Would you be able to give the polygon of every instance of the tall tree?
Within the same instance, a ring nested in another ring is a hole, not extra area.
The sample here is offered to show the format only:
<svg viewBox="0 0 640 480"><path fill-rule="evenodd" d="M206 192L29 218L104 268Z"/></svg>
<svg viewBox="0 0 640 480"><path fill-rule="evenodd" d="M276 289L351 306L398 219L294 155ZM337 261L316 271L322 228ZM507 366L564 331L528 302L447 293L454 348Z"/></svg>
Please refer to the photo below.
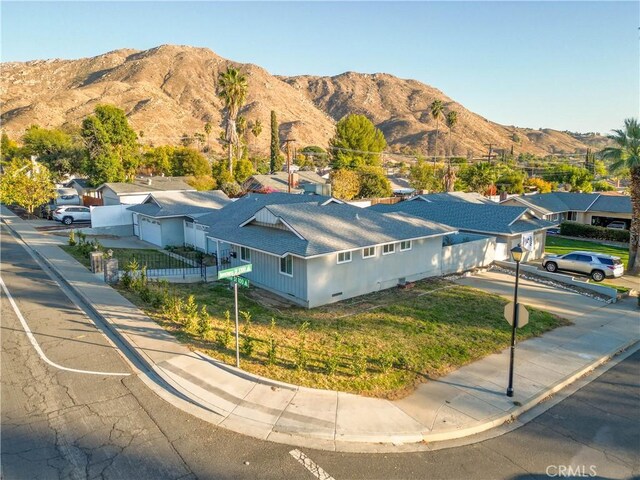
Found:
<svg viewBox="0 0 640 480"><path fill-rule="evenodd" d="M273 173L277 170L277 165L279 161L280 142L279 139L279 129L275 111L271 111L270 123L271 131L270 156L270 172Z"/></svg>
<svg viewBox="0 0 640 480"><path fill-rule="evenodd" d="M437 144L439 133L439 123L441 116L442 118L444 108L443 104L441 100L435 99L431 104L429 108L431 114L433 118L436 122L436 133L434 147L434 164L435 162L435 158L437 155Z"/></svg>
<svg viewBox="0 0 640 480"><path fill-rule="evenodd" d="M454 128L458 121L458 116L457 112L452 110L447 113L446 118L446 124L449 129L448 142L449 145L448 150L449 150L448 154L449 158L452 154L452 149L451 138Z"/></svg>
<svg viewBox="0 0 640 480"><path fill-rule="evenodd" d="M332 165L335 170L343 168L354 169L367 165L374 166L381 166L381 154L387 145L384 135L365 115L351 114L342 118L336 125L336 134L330 141L333 159Z"/></svg>
<svg viewBox="0 0 640 480"><path fill-rule="evenodd" d="M204 130L206 137L206 150L208 151L210 147L209 140L210 135L212 131L212 126L211 122L207 121L204 126Z"/></svg>
<svg viewBox="0 0 640 480"><path fill-rule="evenodd" d="M462 181L466 184L469 191L477 192L483 194L495 183L498 175L498 170L494 166L487 162L479 162L467 166L460 171L459 176Z"/></svg>
<svg viewBox="0 0 640 480"><path fill-rule="evenodd" d="M409 167L409 183L411 187L417 190L423 190L432 192L441 190L442 188L441 179L438 171L424 159L419 159L417 162Z"/></svg>
<svg viewBox="0 0 640 480"><path fill-rule="evenodd" d="M615 130L607 137L615 142L616 146L608 147L601 151L602 158L613 161L610 165L610 169L613 173L629 168L631 182L631 193L632 215L630 231L629 259L628 272L634 275L640 274L640 260L638 256L638 250L640 238L640 125L637 118L629 118L624 121L624 128Z"/></svg>
<svg viewBox="0 0 640 480"><path fill-rule="evenodd" d="M172 165L172 174L178 176L186 176L190 175L198 177L208 175L211 173L211 166L203 154L193 148L185 147L178 147L173 150L171 161Z"/></svg>
<svg viewBox="0 0 640 480"><path fill-rule="evenodd" d="M249 127L250 130L255 140L259 137L262 132L263 128L261 121L257 118L254 122L250 122ZM258 160L257 155L254 160L254 169L257 170L258 168Z"/></svg>
<svg viewBox="0 0 640 480"><path fill-rule="evenodd" d="M226 133L225 138L228 144L229 166L230 173L232 173L233 167L233 150L238 148L239 140L236 125L237 116L246 99L248 91L248 84L246 76L237 69L229 66L226 71L219 74L218 81L218 95L223 99L227 115Z"/></svg>
<svg viewBox="0 0 640 480"><path fill-rule="evenodd" d="M88 151L89 159L87 167L90 182L95 186L108 182L118 182L132 179L136 172L140 161L135 132L129 125L124 111L112 105L98 105L95 109L93 114L83 120L82 124L81 135Z"/></svg>
<svg viewBox="0 0 640 480"><path fill-rule="evenodd" d="M0 177L0 202L7 204L16 204L26 209L29 214L33 214L35 208L46 203L51 199L55 197L55 185L48 170L44 165L21 159L15 159L4 170L2 177Z"/></svg>
<svg viewBox="0 0 640 480"><path fill-rule="evenodd" d="M48 129L40 127L36 125L32 125L26 131L22 138L23 146L23 153L28 156L33 155L37 157L38 161L47 166L51 174L54 178L58 179L67 174L76 173L81 173L84 168L84 164L86 152L81 146L76 144L73 137L69 134L59 129Z"/></svg>

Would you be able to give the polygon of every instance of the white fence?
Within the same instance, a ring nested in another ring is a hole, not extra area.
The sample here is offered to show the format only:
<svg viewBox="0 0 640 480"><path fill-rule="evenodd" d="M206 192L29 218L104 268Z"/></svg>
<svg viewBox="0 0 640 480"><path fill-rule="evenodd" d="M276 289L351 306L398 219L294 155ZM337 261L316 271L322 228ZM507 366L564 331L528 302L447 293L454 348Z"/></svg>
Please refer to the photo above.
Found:
<svg viewBox="0 0 640 480"><path fill-rule="evenodd" d="M111 206L95 206L91 207L91 220L92 228L97 228L118 226L129 225L133 225L132 212L126 209L131 205L113 205Z"/></svg>
<svg viewBox="0 0 640 480"><path fill-rule="evenodd" d="M462 272L475 268L484 267L490 265L494 260L496 252L496 238L470 234L459 234L451 236L455 243L451 245L444 245L442 251L442 259L441 263L443 275Z"/></svg>

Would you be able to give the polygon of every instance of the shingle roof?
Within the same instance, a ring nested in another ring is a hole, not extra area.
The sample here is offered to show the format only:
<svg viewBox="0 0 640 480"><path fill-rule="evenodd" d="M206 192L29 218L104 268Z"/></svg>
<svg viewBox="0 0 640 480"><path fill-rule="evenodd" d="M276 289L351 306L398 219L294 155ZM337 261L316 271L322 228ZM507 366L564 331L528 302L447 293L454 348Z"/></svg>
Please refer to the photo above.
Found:
<svg viewBox="0 0 640 480"><path fill-rule="evenodd" d="M310 203L323 203L332 199L331 197L316 195L312 195L292 194L275 192L268 194L249 193L233 202L226 205L221 209L198 218L197 223L212 226L219 222L230 222L238 225L252 217L256 212L266 205Z"/></svg>
<svg viewBox="0 0 640 480"><path fill-rule="evenodd" d="M126 194L133 193L140 194L167 191L195 191L195 189L186 182L186 177L162 177L158 176L142 179L136 179L130 183L118 182L106 183L98 187L99 190L106 186L112 190L117 194ZM151 183L149 185L149 179Z"/></svg>
<svg viewBox="0 0 640 480"><path fill-rule="evenodd" d="M458 230L413 216L390 214L384 214L367 209L361 209L352 205L331 203L326 204L314 203L267 205L264 208L293 228L302 238L290 231L250 223L242 227L233 225L228 222L220 222L211 232L211 237L275 254L281 256L288 253L304 257L309 257L387 243L453 233Z"/></svg>
<svg viewBox="0 0 640 480"><path fill-rule="evenodd" d="M533 218L528 218L526 214L528 210L526 207L518 207L504 206L497 204L478 204L463 202L445 202L405 201L390 205L377 205L368 208L383 212L401 212L443 224L463 230L492 234L512 235L552 227L553 223Z"/></svg>
<svg viewBox="0 0 640 480"><path fill-rule="evenodd" d="M617 213L623 213L632 214L631 197L626 195L615 195L601 194L589 209L589 211L599 211Z"/></svg>
<svg viewBox="0 0 640 480"><path fill-rule="evenodd" d="M464 202L478 204L491 204L496 205L496 203L480 194L471 192L445 192L441 193L423 194L409 199L411 201L443 202Z"/></svg>
<svg viewBox="0 0 640 480"><path fill-rule="evenodd" d="M152 193L149 198L145 203L127 208L132 211L156 218L185 215L194 216L205 215L214 210L220 209L231 201L225 193L219 190L214 191L190 192L162 192Z"/></svg>
<svg viewBox="0 0 640 480"><path fill-rule="evenodd" d="M287 192L288 188L288 176L286 172L276 172L275 174L267 175L252 175L244 184L246 189L251 190L258 190L266 188L282 192ZM303 184L327 184L326 180L314 172L299 170L293 174L298 178L298 185ZM296 193L302 191L301 189L297 188L292 185L292 192Z"/></svg>

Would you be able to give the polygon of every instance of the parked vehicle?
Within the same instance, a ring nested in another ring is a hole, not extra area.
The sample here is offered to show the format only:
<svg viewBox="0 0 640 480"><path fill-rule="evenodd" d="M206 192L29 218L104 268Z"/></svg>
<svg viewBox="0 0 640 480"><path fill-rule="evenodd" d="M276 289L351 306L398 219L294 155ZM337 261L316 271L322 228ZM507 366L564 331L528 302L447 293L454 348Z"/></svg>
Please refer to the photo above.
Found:
<svg viewBox="0 0 640 480"><path fill-rule="evenodd" d="M554 272L562 270L585 274L590 276L594 281L599 282L606 278L619 277L623 275L624 267L619 257L591 252L580 251L576 251L563 255L551 255L545 258L542 263L543 268L550 272Z"/></svg>
<svg viewBox="0 0 640 480"><path fill-rule="evenodd" d="M619 229L626 229L626 223L623 221L614 221L610 223L609 223L606 228Z"/></svg>
<svg viewBox="0 0 640 480"><path fill-rule="evenodd" d="M53 219L61 222L67 225L69 225L75 222L88 222L92 219L89 207L79 206L59 206L53 213Z"/></svg>

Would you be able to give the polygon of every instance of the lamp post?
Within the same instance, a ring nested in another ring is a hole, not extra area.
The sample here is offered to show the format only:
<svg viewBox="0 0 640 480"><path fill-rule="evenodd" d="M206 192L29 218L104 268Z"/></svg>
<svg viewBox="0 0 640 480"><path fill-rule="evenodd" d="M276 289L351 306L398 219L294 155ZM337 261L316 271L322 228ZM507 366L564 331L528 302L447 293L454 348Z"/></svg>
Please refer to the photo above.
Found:
<svg viewBox="0 0 640 480"><path fill-rule="evenodd" d="M506 394L509 397L513 397L514 390L513 387L513 381L514 361L516 338L516 330L518 327L518 292L519 270L519 264L523 255L523 250L519 243L518 245L511 250L512 257L516 264L514 299L512 330L510 354L509 382Z"/></svg>

